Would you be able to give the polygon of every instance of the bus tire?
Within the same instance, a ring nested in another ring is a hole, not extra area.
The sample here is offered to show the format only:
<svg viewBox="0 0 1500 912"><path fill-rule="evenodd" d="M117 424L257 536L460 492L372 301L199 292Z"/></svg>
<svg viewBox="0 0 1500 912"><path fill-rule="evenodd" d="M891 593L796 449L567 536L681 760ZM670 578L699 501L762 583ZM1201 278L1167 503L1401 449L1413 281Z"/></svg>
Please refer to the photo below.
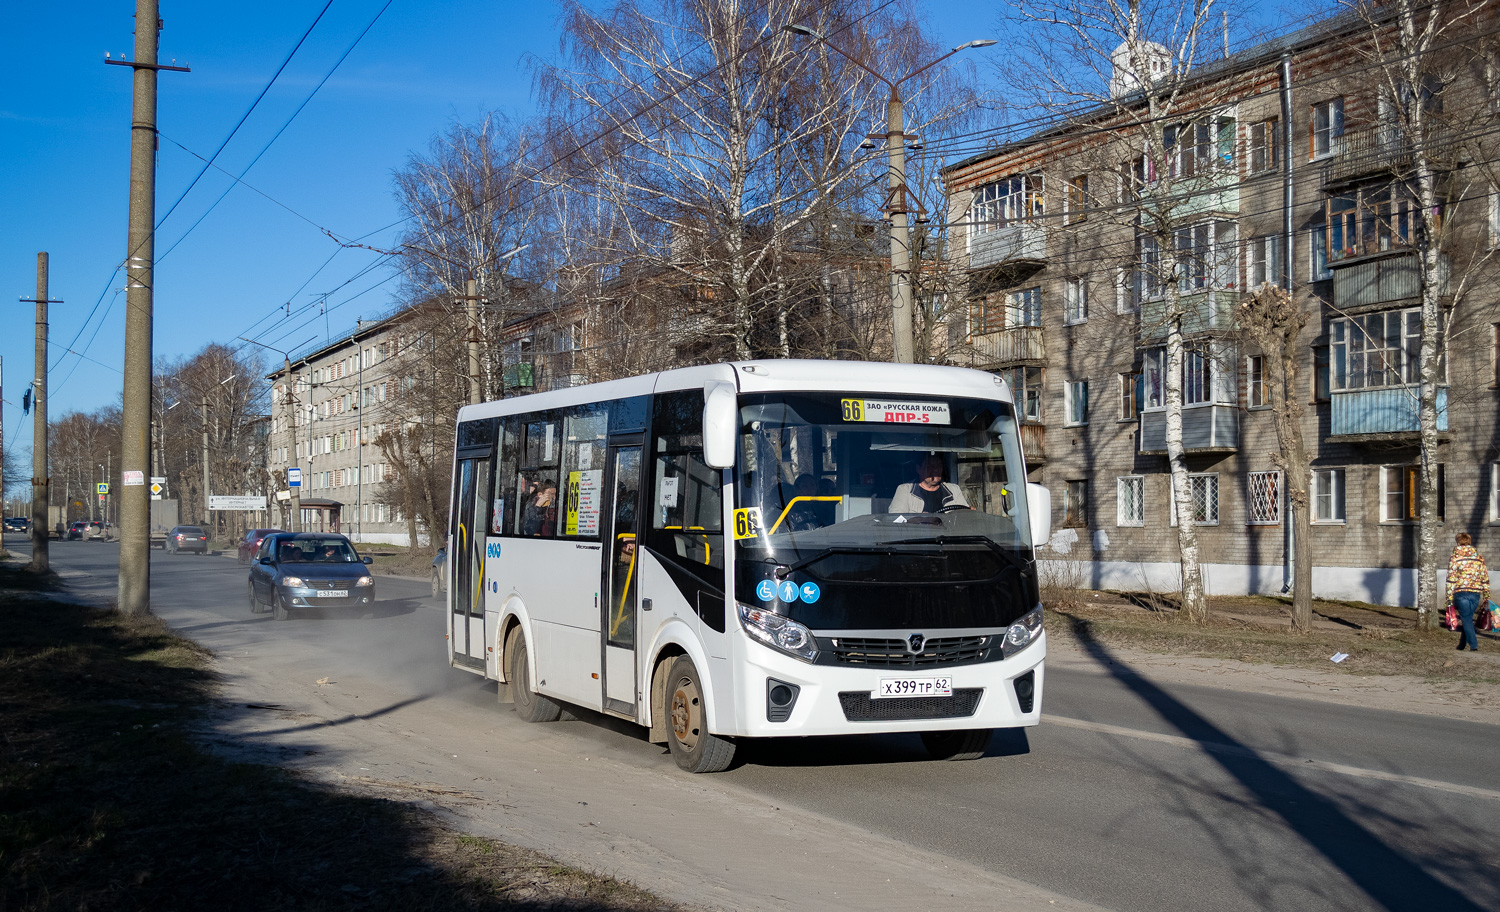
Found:
<svg viewBox="0 0 1500 912"><path fill-rule="evenodd" d="M977 759L983 756L988 746L992 733L990 729L925 732L921 733L921 739L929 754L935 760L965 761Z"/></svg>
<svg viewBox="0 0 1500 912"><path fill-rule="evenodd" d="M737 746L734 742L710 733L705 702L698 672L690 657L682 654L670 664L664 698L664 712L667 723L669 749L679 768L692 773L710 773L725 770L733 761Z"/></svg>
<svg viewBox="0 0 1500 912"><path fill-rule="evenodd" d="M525 638L518 627L511 634L507 641L505 652L507 664L507 678L515 712L525 721L535 723L557 721L561 715L561 708L558 703L532 690L529 683L529 658Z"/></svg>

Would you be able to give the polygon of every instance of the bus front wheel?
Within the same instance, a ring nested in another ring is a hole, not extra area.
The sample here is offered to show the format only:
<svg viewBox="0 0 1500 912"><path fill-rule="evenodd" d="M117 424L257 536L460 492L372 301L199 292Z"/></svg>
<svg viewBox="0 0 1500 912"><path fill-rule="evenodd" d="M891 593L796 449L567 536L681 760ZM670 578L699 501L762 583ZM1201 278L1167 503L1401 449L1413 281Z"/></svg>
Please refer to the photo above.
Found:
<svg viewBox="0 0 1500 912"><path fill-rule="evenodd" d="M693 773L718 772L730 767L737 748L734 742L709 733L706 708L699 676L693 661L685 655L679 657L671 664L665 694L665 708L670 752L679 767Z"/></svg>
<svg viewBox="0 0 1500 912"><path fill-rule="evenodd" d="M508 636L505 651L507 663L507 677L516 713L526 722L553 722L561 718L561 707L554 701L533 691L529 683L529 659L525 638L518 627Z"/></svg>
<svg viewBox="0 0 1500 912"><path fill-rule="evenodd" d="M983 756L988 746L992 733L990 729L925 732L920 735L924 745L933 759L940 760L964 761L977 759Z"/></svg>

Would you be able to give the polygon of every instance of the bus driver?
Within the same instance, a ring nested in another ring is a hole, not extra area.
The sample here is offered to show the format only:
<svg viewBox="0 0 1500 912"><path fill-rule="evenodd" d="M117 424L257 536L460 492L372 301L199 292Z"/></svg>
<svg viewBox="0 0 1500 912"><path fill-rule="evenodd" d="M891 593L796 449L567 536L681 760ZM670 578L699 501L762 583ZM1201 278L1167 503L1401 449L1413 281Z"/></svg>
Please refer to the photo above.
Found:
<svg viewBox="0 0 1500 912"><path fill-rule="evenodd" d="M936 454L929 454L917 467L918 481L899 485L891 499L888 509L888 513L935 513L947 508L970 507L957 485L942 481L945 470L944 460Z"/></svg>

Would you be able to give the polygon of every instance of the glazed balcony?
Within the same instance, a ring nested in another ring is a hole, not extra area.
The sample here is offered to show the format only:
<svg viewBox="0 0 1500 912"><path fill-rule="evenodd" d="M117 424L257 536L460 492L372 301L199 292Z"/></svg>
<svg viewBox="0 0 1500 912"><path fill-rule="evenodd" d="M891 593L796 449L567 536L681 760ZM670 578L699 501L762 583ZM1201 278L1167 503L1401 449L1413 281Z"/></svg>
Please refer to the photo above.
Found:
<svg viewBox="0 0 1500 912"><path fill-rule="evenodd" d="M1402 438L1412 438L1420 432L1419 417L1418 387L1410 385L1332 392L1330 414L1330 438L1340 438L1348 442L1393 442ZM1440 387L1437 392L1437 424L1440 434L1448 431L1448 389Z"/></svg>

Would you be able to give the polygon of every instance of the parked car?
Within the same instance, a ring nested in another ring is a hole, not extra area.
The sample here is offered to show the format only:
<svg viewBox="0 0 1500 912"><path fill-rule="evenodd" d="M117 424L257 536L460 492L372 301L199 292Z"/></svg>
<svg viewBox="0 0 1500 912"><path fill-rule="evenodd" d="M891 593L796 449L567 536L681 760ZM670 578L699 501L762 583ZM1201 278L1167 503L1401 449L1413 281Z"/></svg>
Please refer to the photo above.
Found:
<svg viewBox="0 0 1500 912"><path fill-rule="evenodd" d="M83 540L85 531L90 524L85 521L75 521L69 525L65 536L67 540Z"/></svg>
<svg viewBox="0 0 1500 912"><path fill-rule="evenodd" d="M283 532L285 530L275 529L252 529L247 531L237 547L237 556L240 564L249 564L254 558L262 540L269 535Z"/></svg>
<svg viewBox="0 0 1500 912"><path fill-rule="evenodd" d="M4 532L17 532L24 533L29 531L30 527L30 522L28 518L24 517L9 517L4 519Z"/></svg>
<svg viewBox="0 0 1500 912"><path fill-rule="evenodd" d="M85 526L82 536L83 540L108 541L113 538L113 530L111 524L101 521L90 521Z"/></svg>
<svg viewBox="0 0 1500 912"><path fill-rule="evenodd" d="M287 619L292 609L320 607L371 605L375 600L374 582L365 566L373 562L369 557L361 558L347 538L340 534L310 532L292 533L280 532L264 538L249 569L249 600L252 614L269 608L277 620Z"/></svg>
<svg viewBox="0 0 1500 912"><path fill-rule="evenodd" d="M165 552L195 552L201 555L206 554L208 549L206 532L200 527L188 525L178 525L168 531L165 546Z"/></svg>

